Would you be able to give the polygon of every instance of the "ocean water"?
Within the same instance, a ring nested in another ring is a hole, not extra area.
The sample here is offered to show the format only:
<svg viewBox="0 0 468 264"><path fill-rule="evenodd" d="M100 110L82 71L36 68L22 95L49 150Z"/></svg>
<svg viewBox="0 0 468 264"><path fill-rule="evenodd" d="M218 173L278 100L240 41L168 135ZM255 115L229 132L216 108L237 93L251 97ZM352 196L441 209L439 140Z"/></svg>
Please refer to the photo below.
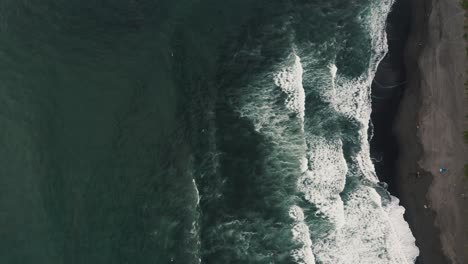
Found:
<svg viewBox="0 0 468 264"><path fill-rule="evenodd" d="M143 263L220 264L235 263L362 264L413 263L419 252L398 201L379 185L369 153L370 86L378 64L386 52L385 20L393 2L389 0L334 0L324 1L282 0L179 0L175 1L125 0L5 0L0 3L0 251L0 263Z"/></svg>

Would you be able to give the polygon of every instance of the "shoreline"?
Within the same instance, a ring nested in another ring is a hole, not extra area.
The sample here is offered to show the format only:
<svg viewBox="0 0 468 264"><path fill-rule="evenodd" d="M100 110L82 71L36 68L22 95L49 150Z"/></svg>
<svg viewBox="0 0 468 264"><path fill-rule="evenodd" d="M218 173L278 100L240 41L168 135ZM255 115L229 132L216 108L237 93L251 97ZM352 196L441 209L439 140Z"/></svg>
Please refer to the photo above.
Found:
<svg viewBox="0 0 468 264"><path fill-rule="evenodd" d="M402 92L406 83L406 75L404 63L404 50L408 36L410 15L409 10L409 0L397 0L392 7L392 11L388 14L386 29L388 48L388 52L379 64L371 86L372 104L371 123L373 134L370 142L371 152L371 156L374 161L374 167L380 181L388 184L388 190L394 195L399 196L395 187L394 175L396 174L396 160L398 155L397 140L392 130L398 110Z"/></svg>
<svg viewBox="0 0 468 264"><path fill-rule="evenodd" d="M397 164L397 173L394 180L396 192L406 210L405 217L410 226L420 251L417 263L466 263L466 251L467 236L464 226L467 218L466 201L461 195L467 191L467 183L463 179L463 160L467 153L467 148L463 142L464 116L466 109L464 98L463 74L465 70L465 48L463 36L463 14L460 15L461 8L456 0L427 1L423 0L411 0L411 28L405 51L405 63L408 80L400 105L394 127L399 149ZM440 167L448 168L447 173L438 173Z"/></svg>
<svg viewBox="0 0 468 264"><path fill-rule="evenodd" d="M435 223L435 212L427 208L426 195L432 181L432 175L422 170L417 164L422 154L420 141L417 135L419 114L422 103L421 92L421 75L418 61L421 56L428 33L427 18L426 14L430 12L430 6L426 0L410 0L410 10L411 14L410 25L410 30L404 52L404 67L407 74L407 80L394 125L394 130L399 150L396 162L395 188L401 204L405 209L405 217L416 239L416 244L420 250L420 254L416 262L420 264L433 263L449 263L442 250L440 239L440 230Z"/></svg>
<svg viewBox="0 0 468 264"><path fill-rule="evenodd" d="M418 112L421 105L420 76L418 62L422 49L420 45L427 36L427 20L424 13L429 12L426 0L397 0L392 8L387 20L387 34L389 50L386 56L379 65L372 87L372 113L371 117L374 135L371 141L371 154L376 161L374 165L380 181L388 183L388 189L390 193L400 199L400 203L405 209L405 219L408 223L421 253L415 263L449 263L442 251L442 246L439 237L441 232L435 224L435 215L432 211L423 209L427 204L425 196L432 181L431 175L422 173L422 169L415 167L421 154L421 149L416 128ZM420 172L420 177L415 173ZM393 86L393 89L385 89Z"/></svg>
<svg viewBox="0 0 468 264"><path fill-rule="evenodd" d="M465 229L464 224L468 218L468 185L463 175L464 157L468 157L467 147L463 142L463 131L467 130L467 123L464 118L467 108L464 98L465 42L463 38L464 12L457 0L397 0L387 20L387 31L389 50L386 56L379 65L372 87L372 119L373 135L371 142L371 154L379 181L387 182L390 193L398 197L402 206L406 209L405 218L411 229L421 253L415 263L466 263L468 251L468 233ZM443 174L437 171L443 166L449 170Z"/></svg>

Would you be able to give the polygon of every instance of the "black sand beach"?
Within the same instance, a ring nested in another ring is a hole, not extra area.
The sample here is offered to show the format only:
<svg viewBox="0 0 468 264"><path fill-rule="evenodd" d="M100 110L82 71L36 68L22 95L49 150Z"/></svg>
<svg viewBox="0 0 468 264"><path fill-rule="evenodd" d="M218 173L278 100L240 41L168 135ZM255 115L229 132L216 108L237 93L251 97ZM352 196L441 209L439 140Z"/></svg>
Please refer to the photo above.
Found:
<svg viewBox="0 0 468 264"><path fill-rule="evenodd" d="M405 216L410 225L420 251L417 263L466 263L466 200L462 198L466 192L466 181L463 181L463 160L466 155L466 147L462 141L462 131L465 124L463 118L466 108L463 98L463 74L465 62L463 34L463 14L458 2L449 0L437 1L413 0L399 0L394 7L394 11L389 17L387 31L389 39L389 53L380 66L373 85L373 112L374 136L372 142L372 153L376 161L376 170L381 180L389 183L389 190L401 199L401 203L406 209ZM409 23L407 29L409 33L405 42L405 27L404 22L407 17ZM446 174L438 173L438 169L443 166L450 169Z"/></svg>
<svg viewBox="0 0 468 264"><path fill-rule="evenodd" d="M425 196L431 181L430 175L426 176L420 169L415 167L417 159L420 155L420 148L416 135L415 127L417 110L420 106L420 98L418 72L404 69L417 69L416 61L420 54L422 40L426 36L425 29L427 23L424 19L424 8L418 5L418 0L399 0L394 5L387 22L387 33L389 52L380 65L372 86L372 97L373 105L372 120L374 128L374 135L371 142L372 156L376 159L375 168L380 180L389 184L389 191L401 199L401 203L406 209L405 216L411 227L420 251L419 263L448 263L442 253L439 235L439 230L435 225L433 212L424 209ZM397 138L393 129L394 124L407 129L400 131ZM398 122L394 121L400 112Z"/></svg>
<svg viewBox="0 0 468 264"><path fill-rule="evenodd" d="M406 83L406 75L404 61L404 50L409 31L410 13L409 0L397 0L393 6L392 10L387 19L387 26L386 30L388 45L388 51L385 57L380 63L372 84L372 112L371 116L373 129L373 135L371 141L371 150L374 161L375 168L380 181L387 183L390 192L396 194L394 179L395 178L397 153L396 140L392 129L398 109L403 89Z"/></svg>
<svg viewBox="0 0 468 264"><path fill-rule="evenodd" d="M467 185L463 175L463 167L468 155L462 136L467 124L465 119L466 105L464 94L464 72L466 68L465 42L463 38L464 11L457 0L432 1L432 3L416 0L412 2L413 23L406 51L406 61L408 77L408 84L397 121L397 133L402 154L399 159L398 184L402 199L408 210L407 216L422 252L420 259L422 263L466 263L466 253L467 237L466 230L467 208L465 198ZM440 230L440 241L443 252L451 262L439 258L435 249L439 249L439 241L427 235L430 231L427 221L431 221L435 216L435 224ZM445 174L438 171L441 167L449 168ZM413 175L420 170L421 176L415 180ZM414 121L408 113L415 113Z"/></svg>
<svg viewBox="0 0 468 264"><path fill-rule="evenodd" d="M435 224L435 214L432 210L424 208L427 206L426 195L432 180L432 176L418 167L417 162L421 154L421 147L417 135L417 125L418 112L421 105L421 101L420 70L417 65L417 61L421 54L422 49L427 37L427 18L426 14L430 11L430 4L426 1L412 0L410 6L411 13L410 32L406 46L405 55L405 62L408 80L405 86L405 92L402 99L397 122L396 121L399 147L398 172L395 182L395 188L401 200L402 205L406 208L406 218L416 238L416 243L420 250L420 255L418 259L418 263L449 263L442 251L439 228Z"/></svg>

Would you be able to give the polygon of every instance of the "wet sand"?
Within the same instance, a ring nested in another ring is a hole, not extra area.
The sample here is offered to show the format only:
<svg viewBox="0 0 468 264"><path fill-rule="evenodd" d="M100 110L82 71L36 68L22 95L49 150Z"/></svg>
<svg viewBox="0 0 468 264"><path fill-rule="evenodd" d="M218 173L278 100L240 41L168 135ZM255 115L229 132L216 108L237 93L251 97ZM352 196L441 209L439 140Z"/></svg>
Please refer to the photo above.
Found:
<svg viewBox="0 0 468 264"><path fill-rule="evenodd" d="M463 175L463 168L468 156L467 146L463 142L463 132L467 126L465 116L467 112L464 94L465 44L463 37L463 12L457 0L411 0L411 26L405 54L405 60L407 75L407 82L395 124L395 128L399 149L397 165L397 176L394 180L396 191L407 211L405 216L416 238L416 242L421 252L417 263L468 263L467 203L468 187ZM439 172L439 167L445 167L449 170L443 174Z"/></svg>

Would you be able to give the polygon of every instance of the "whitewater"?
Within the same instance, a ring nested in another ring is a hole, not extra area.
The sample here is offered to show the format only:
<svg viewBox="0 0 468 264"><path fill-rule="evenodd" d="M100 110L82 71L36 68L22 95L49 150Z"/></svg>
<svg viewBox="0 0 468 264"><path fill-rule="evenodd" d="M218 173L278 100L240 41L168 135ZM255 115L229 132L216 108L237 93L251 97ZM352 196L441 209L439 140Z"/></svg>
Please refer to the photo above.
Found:
<svg viewBox="0 0 468 264"><path fill-rule="evenodd" d="M1 16L2 77L0 115L2 119L3 165L3 180L5 202L0 209L6 216L2 238L5 250L0 255L0 263L87 263L262 264L412 264L419 253L414 238L403 217L404 209L378 179L369 153L371 101L370 87L378 64L387 51L385 21L393 0L338 0L316 1L280 0L210 0L66 1L43 0L39 1L4 1L0 3Z"/></svg>
<svg viewBox="0 0 468 264"><path fill-rule="evenodd" d="M408 225L403 218L404 208L399 205L399 200L380 187L370 156L368 132L371 109L370 92L371 83L379 62L387 51L385 28L386 15L390 12L392 1L373 2L367 16L360 18L370 37L372 50L368 70L353 78L342 74L333 60L318 70L304 74L304 67L312 67L316 60L315 55L302 51L300 45L292 43L290 54L279 69L273 76L272 80L277 88L287 96L284 101L285 111L271 106L269 94L272 90L264 89L255 93L246 90L244 103L240 110L241 115L253 121L257 132L271 138L277 145L279 151L288 151L295 154L300 165L296 187L300 194L309 204L300 203L290 206L289 214L293 222L292 231L294 240L302 246L291 252L296 262L302 264L325 263L335 264L356 263L367 264L414 263L419 252ZM330 104L335 111L350 119L357 121L359 150L353 157L345 158L342 138L337 136L329 137L309 131L308 122L315 117L307 114L306 92L302 83L309 78L317 78L317 74L322 81L317 90L320 97ZM301 130L295 135L288 135L287 128L283 126L286 119L290 118L290 114L294 114ZM305 66L301 61L306 61Z"/></svg>

